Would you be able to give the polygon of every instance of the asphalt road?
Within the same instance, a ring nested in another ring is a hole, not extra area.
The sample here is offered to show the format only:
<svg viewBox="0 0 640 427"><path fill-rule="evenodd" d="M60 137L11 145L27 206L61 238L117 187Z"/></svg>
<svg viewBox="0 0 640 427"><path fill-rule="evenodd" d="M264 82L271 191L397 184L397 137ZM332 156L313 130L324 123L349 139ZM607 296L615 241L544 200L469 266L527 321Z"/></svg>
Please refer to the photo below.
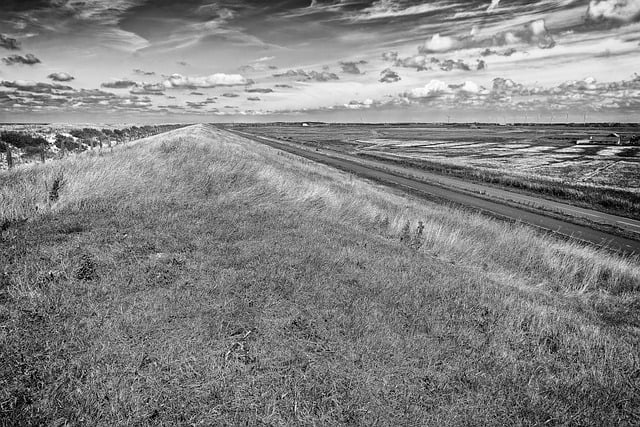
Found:
<svg viewBox="0 0 640 427"><path fill-rule="evenodd" d="M285 151L385 184L390 185L469 207L495 216L517 221L568 237L609 249L629 254L640 254L640 241L622 237L581 225L533 212L493 200L497 198L509 199L506 194L499 197L491 193L498 191L525 198L535 205L543 207L550 201L522 195L476 184L473 191L484 191L484 197L462 192L458 182L447 182L446 177L432 175L432 179L440 185L422 181L423 177L419 180L406 177L393 172L388 166L373 162L365 162L348 159L344 154L338 157L288 144L281 143L270 138L253 135L242 131L232 130L238 135L270 146ZM590 215L602 215L603 223L608 223L605 217L612 217L614 222L626 222L636 233L640 227L640 222L624 218L562 204L554 203L556 210L568 206L572 209L586 211ZM623 229L626 224L616 224Z"/></svg>

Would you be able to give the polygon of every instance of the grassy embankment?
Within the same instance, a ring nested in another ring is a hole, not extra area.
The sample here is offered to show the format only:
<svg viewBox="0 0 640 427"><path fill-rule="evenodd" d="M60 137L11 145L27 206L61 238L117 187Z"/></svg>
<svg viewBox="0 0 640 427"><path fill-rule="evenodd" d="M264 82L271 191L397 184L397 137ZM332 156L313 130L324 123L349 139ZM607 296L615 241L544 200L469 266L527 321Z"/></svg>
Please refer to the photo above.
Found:
<svg viewBox="0 0 640 427"><path fill-rule="evenodd" d="M632 424L640 421L640 270L637 259L620 259L606 253L539 236L525 227L495 222L484 217L402 197L333 170L209 128L196 126L153 137L105 155L92 153L0 174L0 224L5 218L0 249L0 415L3 424L182 425L250 424L469 425L508 424Z"/></svg>
<svg viewBox="0 0 640 427"><path fill-rule="evenodd" d="M369 153L357 153L360 157L373 159L452 176L481 183L486 183L536 196L540 196L559 201L563 201L587 208L640 220L640 192L635 191L604 188L596 184L568 182L558 178L549 178L539 175L485 169L476 167L424 160L399 159L388 156Z"/></svg>

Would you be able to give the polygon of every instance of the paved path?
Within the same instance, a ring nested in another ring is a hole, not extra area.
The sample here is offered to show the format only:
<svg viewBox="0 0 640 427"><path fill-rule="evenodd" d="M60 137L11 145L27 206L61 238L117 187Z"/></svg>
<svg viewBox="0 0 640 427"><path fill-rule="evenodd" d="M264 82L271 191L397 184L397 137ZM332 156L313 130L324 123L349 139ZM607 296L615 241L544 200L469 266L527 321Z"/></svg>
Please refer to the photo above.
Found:
<svg viewBox="0 0 640 427"><path fill-rule="evenodd" d="M315 151L269 138L234 130L231 132L258 142L383 183L392 185L450 201L465 206L471 207L500 217L504 217L525 223L596 245L627 253L640 254L640 241L611 234L606 232L552 217L500 202L500 200L520 203L533 207L541 208L579 217L587 218L593 221L616 226L631 231L640 232L640 221L534 197L511 192L496 188L468 182L458 179L421 171L390 165L380 162L365 160L335 152Z"/></svg>

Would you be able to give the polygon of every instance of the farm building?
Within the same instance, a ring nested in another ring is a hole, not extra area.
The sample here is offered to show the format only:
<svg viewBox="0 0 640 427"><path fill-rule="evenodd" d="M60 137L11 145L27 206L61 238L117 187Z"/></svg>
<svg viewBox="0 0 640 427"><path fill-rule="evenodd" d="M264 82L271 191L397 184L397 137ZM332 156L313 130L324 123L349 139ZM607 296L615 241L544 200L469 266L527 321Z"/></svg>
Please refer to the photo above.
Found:
<svg viewBox="0 0 640 427"><path fill-rule="evenodd" d="M577 140L575 144L582 145L596 144L605 145L621 145L621 136L617 133L611 133L606 135L592 135L587 138Z"/></svg>

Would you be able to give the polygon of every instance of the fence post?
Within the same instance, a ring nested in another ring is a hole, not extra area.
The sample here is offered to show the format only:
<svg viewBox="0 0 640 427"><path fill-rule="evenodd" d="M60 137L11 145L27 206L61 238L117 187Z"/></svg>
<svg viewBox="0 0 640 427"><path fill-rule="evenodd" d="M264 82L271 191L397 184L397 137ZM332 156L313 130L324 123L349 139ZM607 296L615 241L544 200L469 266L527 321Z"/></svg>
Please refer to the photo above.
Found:
<svg viewBox="0 0 640 427"><path fill-rule="evenodd" d="M42 163L45 163L45 149L43 146L40 151L40 156Z"/></svg>
<svg viewBox="0 0 640 427"><path fill-rule="evenodd" d="M7 144L6 146L7 164L9 169L11 169L13 166L13 160L11 150L9 146Z"/></svg>

